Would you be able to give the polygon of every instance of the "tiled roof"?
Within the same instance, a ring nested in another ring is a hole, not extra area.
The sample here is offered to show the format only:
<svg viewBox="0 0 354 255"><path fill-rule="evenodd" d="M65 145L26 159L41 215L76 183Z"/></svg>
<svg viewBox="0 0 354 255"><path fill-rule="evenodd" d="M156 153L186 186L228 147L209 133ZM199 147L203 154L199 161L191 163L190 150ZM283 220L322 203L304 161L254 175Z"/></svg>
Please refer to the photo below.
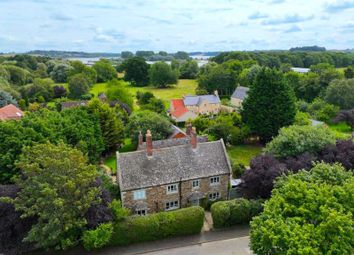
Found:
<svg viewBox="0 0 354 255"><path fill-rule="evenodd" d="M152 157L148 157L145 151L139 151L117 154L118 178L120 187L122 191L132 190L161 185L182 181L226 174L230 174L231 169L223 140L212 142L198 143L196 150L189 144L158 149L154 149Z"/></svg>
<svg viewBox="0 0 354 255"><path fill-rule="evenodd" d="M183 100L181 99L172 99L171 102L173 106L173 111L171 111L171 115L177 118L181 117L182 116L189 111L185 106Z"/></svg>
<svg viewBox="0 0 354 255"><path fill-rule="evenodd" d="M161 140L157 140L153 141L153 148L158 149L175 146L185 145L186 144L190 144L190 137L186 136L188 137L181 138L177 138ZM206 136L197 136L197 140L199 144L200 143L208 142L208 137ZM138 146L137 150L145 150L146 148L146 143L144 142L143 144Z"/></svg>
<svg viewBox="0 0 354 255"><path fill-rule="evenodd" d="M171 126L173 131L171 135L170 134L170 138L171 138L180 133L184 135L185 137L186 135L186 133L178 127L174 125Z"/></svg>
<svg viewBox="0 0 354 255"><path fill-rule="evenodd" d="M236 99L244 100L247 96L247 92L248 94L249 89L248 87L238 86L235 90L231 97L234 98L238 98Z"/></svg>
<svg viewBox="0 0 354 255"><path fill-rule="evenodd" d="M183 100L184 104L184 105L189 106L197 105L201 102L205 100L209 102L211 104L217 104L221 102L219 96L215 95L198 95L196 96L185 96Z"/></svg>
<svg viewBox="0 0 354 255"><path fill-rule="evenodd" d="M76 101L62 102L61 105L61 109L73 108L76 107L87 106L87 105L89 101L85 100L80 100L82 101Z"/></svg>
<svg viewBox="0 0 354 255"><path fill-rule="evenodd" d="M10 104L5 106L1 108L0 109L0 120L18 120L22 118L24 114L21 110L14 105L12 104Z"/></svg>

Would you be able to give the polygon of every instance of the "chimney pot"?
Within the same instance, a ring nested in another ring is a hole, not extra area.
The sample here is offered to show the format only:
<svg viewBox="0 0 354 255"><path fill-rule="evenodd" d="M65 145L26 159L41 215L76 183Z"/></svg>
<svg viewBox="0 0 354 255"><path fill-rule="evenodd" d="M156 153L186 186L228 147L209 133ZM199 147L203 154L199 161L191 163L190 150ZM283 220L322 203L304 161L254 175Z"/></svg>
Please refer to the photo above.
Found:
<svg viewBox="0 0 354 255"><path fill-rule="evenodd" d="M197 136L195 127L193 127L191 133L191 144L193 149L196 149L197 147Z"/></svg>
<svg viewBox="0 0 354 255"><path fill-rule="evenodd" d="M147 154L148 156L152 156L153 151L152 138L151 131L149 130L147 130L146 137L146 148Z"/></svg>

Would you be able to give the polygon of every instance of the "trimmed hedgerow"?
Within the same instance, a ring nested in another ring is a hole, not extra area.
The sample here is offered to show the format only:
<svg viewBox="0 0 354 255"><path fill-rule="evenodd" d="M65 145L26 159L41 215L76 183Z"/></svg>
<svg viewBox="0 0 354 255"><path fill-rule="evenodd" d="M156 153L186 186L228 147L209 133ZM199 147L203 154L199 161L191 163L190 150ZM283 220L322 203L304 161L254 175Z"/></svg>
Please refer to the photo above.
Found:
<svg viewBox="0 0 354 255"><path fill-rule="evenodd" d="M261 212L263 207L261 200L249 200L240 198L242 199L238 199L227 201L221 201L216 203L211 206L211 210L213 221L213 226L216 228L220 228L227 227L238 224L249 223L250 220Z"/></svg>
<svg viewBox="0 0 354 255"><path fill-rule="evenodd" d="M187 235L200 233L204 220L204 210L200 207L191 207L169 212L162 212L145 216L134 216L128 217L123 221L114 223L113 228L113 232L110 244L115 245L122 246L134 243L156 240L170 237Z"/></svg>

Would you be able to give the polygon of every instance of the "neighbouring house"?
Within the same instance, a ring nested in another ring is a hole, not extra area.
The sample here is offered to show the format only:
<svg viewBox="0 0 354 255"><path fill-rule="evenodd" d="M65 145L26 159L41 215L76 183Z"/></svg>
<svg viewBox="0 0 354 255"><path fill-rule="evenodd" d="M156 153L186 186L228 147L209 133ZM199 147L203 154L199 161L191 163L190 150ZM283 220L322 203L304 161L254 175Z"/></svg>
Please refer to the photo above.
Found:
<svg viewBox="0 0 354 255"><path fill-rule="evenodd" d="M178 127L174 125L172 125L172 131L173 129L171 136L170 134L169 139L174 139L183 138L187 137L187 136L186 132L185 132Z"/></svg>
<svg viewBox="0 0 354 255"><path fill-rule="evenodd" d="M233 93L231 97L231 104L232 106L240 108L241 107L243 102L247 96L248 94L249 89L248 87L238 86Z"/></svg>
<svg viewBox="0 0 354 255"><path fill-rule="evenodd" d="M70 108L74 108L83 106L87 106L89 102L90 101L85 100L81 100L79 101L74 101L62 102L61 105L61 110L67 109Z"/></svg>
<svg viewBox="0 0 354 255"><path fill-rule="evenodd" d="M18 120L22 118L24 115L23 111L19 109L19 108L12 104L10 104L5 106L1 108L0 109L0 121L14 120Z"/></svg>
<svg viewBox="0 0 354 255"><path fill-rule="evenodd" d="M307 73L311 70L308 68L294 67L291 67L291 70L298 73Z"/></svg>
<svg viewBox="0 0 354 255"><path fill-rule="evenodd" d="M209 115L212 114L216 114L220 113L221 109L221 102L217 91L212 95L204 95L190 96L192 95L185 96L181 99L175 99L171 100L170 110L169 108L170 116L177 122L186 122L187 120L191 120L195 119L198 115L203 114Z"/></svg>
<svg viewBox="0 0 354 255"><path fill-rule="evenodd" d="M198 205L203 202L214 201L220 199L228 199L228 190L231 174L231 167L223 140L208 142L199 142L194 128L188 143L184 143L180 145L156 148L155 149L150 130L146 133L146 140L145 149L132 152L122 153L117 152L117 178L121 192L121 199L123 206L132 210L135 214L140 215L162 211L167 211L193 205ZM186 138L172 139L171 140L184 140Z"/></svg>

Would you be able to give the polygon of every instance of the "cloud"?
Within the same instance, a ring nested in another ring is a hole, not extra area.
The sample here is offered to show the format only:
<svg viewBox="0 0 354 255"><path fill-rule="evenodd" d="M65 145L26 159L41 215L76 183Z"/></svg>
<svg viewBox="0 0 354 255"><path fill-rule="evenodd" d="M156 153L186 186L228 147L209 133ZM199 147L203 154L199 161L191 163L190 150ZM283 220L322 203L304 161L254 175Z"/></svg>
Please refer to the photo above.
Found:
<svg viewBox="0 0 354 255"><path fill-rule="evenodd" d="M351 23L348 23L342 26L341 29L342 31L347 32L354 32L354 22L349 22Z"/></svg>
<svg viewBox="0 0 354 255"><path fill-rule="evenodd" d="M145 16L140 16L140 17L145 19L148 20L152 21L159 24L173 24L173 22L169 20L160 18L158 18L150 16L147 16L143 15Z"/></svg>
<svg viewBox="0 0 354 255"><path fill-rule="evenodd" d="M117 9L117 6L111 5L112 4L100 3L81 3L83 4L78 4L79 7L89 8L96 9ZM122 7L119 8L122 9Z"/></svg>
<svg viewBox="0 0 354 255"><path fill-rule="evenodd" d="M51 15L51 18L55 20L62 21L70 21L74 19L74 17L66 14L60 13L55 13Z"/></svg>
<svg viewBox="0 0 354 255"><path fill-rule="evenodd" d="M340 1L332 3L327 3L324 8L326 12L331 13L335 13L343 11L349 9L354 8L354 1Z"/></svg>
<svg viewBox="0 0 354 255"><path fill-rule="evenodd" d="M272 4L278 4L286 2L286 0L273 0L269 2Z"/></svg>
<svg viewBox="0 0 354 255"><path fill-rule="evenodd" d="M269 17L269 15L260 13L261 12L256 12L248 16L249 19L254 20L261 19Z"/></svg>
<svg viewBox="0 0 354 255"><path fill-rule="evenodd" d="M292 33L302 31L302 30L299 26L295 25L293 26L288 29L283 32L285 33Z"/></svg>
<svg viewBox="0 0 354 255"><path fill-rule="evenodd" d="M274 25L285 24L302 22L311 20L315 17L313 15L309 16L300 16L297 14L293 15L289 15L281 18L277 18L273 19L265 20L261 23L264 25Z"/></svg>

